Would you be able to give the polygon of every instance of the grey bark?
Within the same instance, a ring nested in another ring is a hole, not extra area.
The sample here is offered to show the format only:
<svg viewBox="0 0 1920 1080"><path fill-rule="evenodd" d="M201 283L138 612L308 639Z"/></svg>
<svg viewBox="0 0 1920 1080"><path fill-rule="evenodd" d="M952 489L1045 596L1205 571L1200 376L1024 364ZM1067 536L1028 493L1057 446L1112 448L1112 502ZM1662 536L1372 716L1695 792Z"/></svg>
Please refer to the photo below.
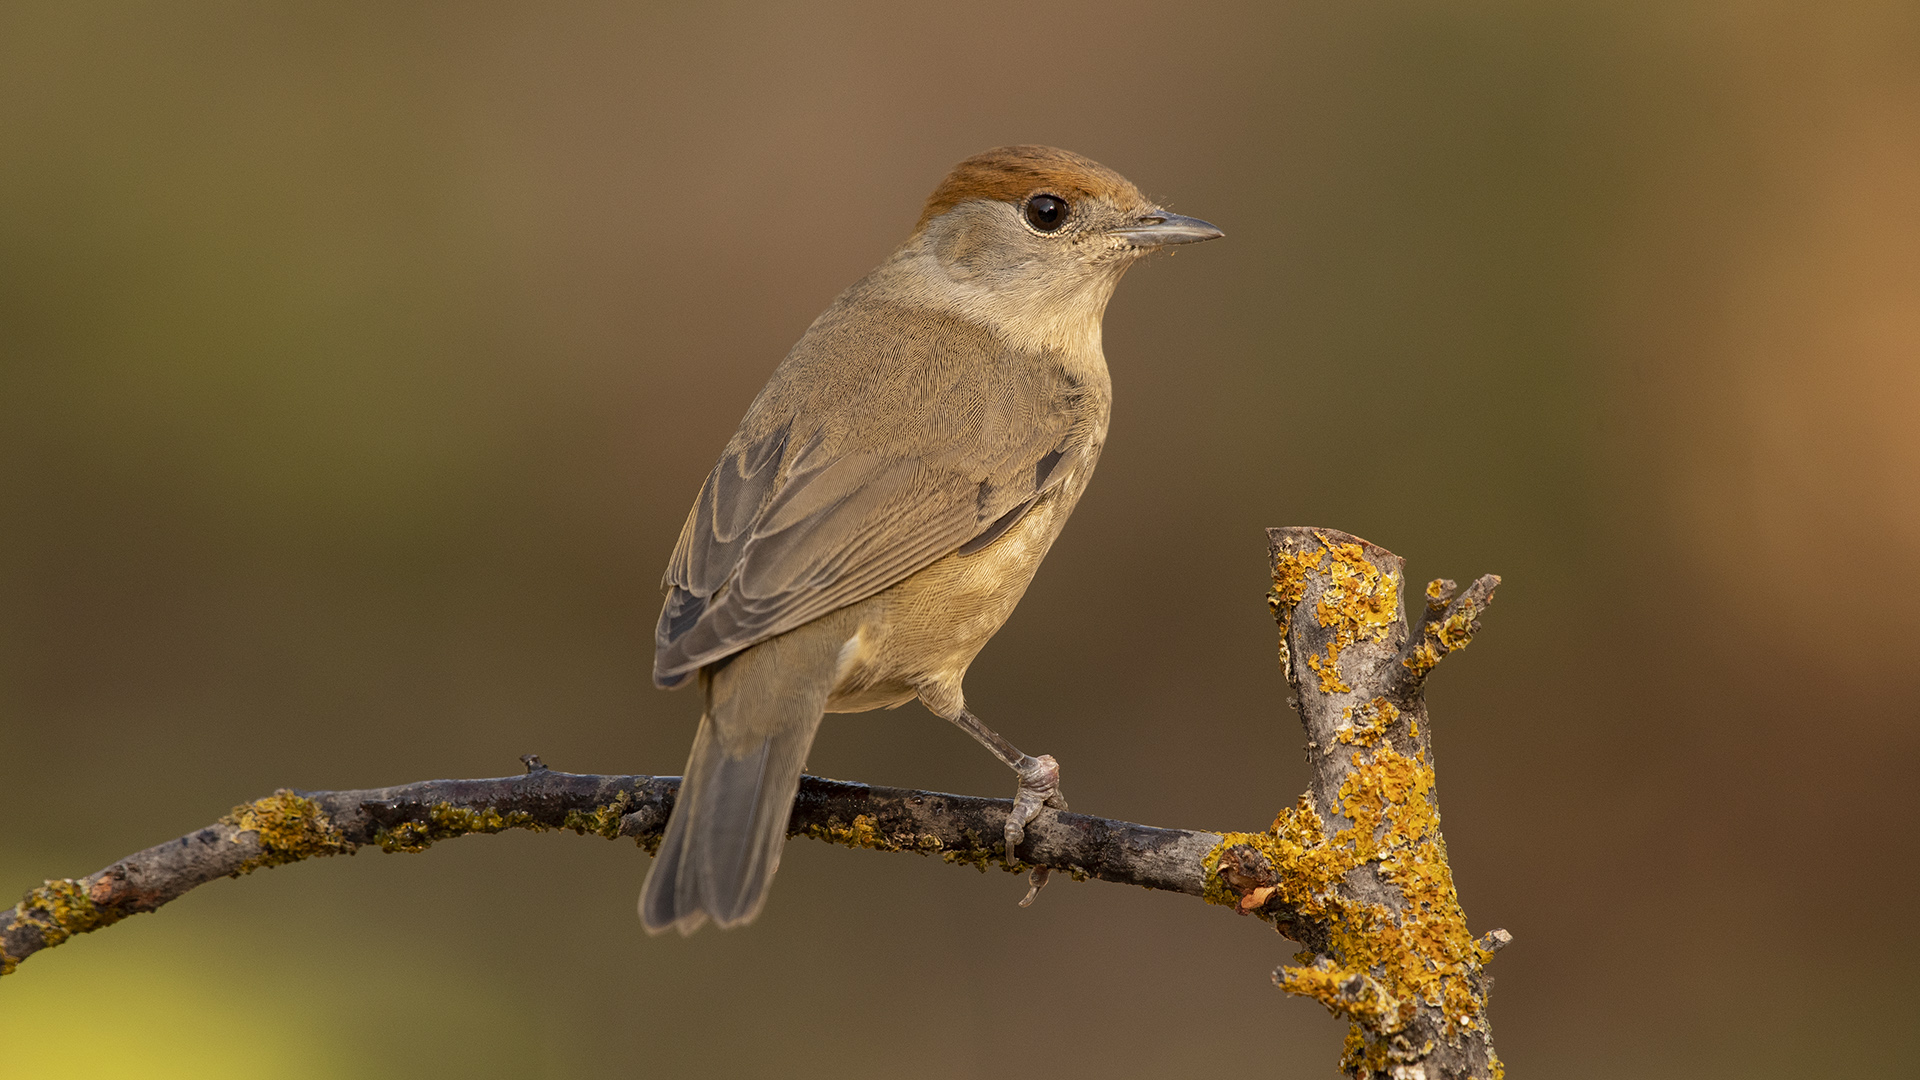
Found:
<svg viewBox="0 0 1920 1080"><path fill-rule="evenodd" d="M1344 789L1370 764L1390 755L1433 768L1433 729L1423 696L1424 683L1438 661L1468 644L1501 579L1493 574L1478 578L1462 593L1450 579L1429 583L1415 624L1407 621L1404 560L1383 548L1337 530L1295 527L1268 530L1277 588L1272 603L1282 631L1282 659L1295 707L1308 737L1307 754L1313 766L1309 797L1330 838L1356 824L1346 815ZM1451 960L1466 1001L1433 1000L1409 989L1388 965L1369 965L1345 954L1331 930L1337 920L1280 910L1273 918L1279 928L1318 955L1317 967L1345 979L1321 1001L1353 1022L1365 1043L1342 1063L1350 1073L1429 1079L1501 1075L1484 1008L1491 982L1482 965L1512 938L1502 929L1484 936L1463 957L1421 956L1423 964L1444 971ZM1412 902L1390 866L1406 870L1412 846L1395 843L1390 826L1375 830L1386 850L1343 874L1330 886L1345 911L1379 910L1396 929L1436 914ZM1438 829L1438 787L1406 802ZM1446 881L1445 895L1464 930L1438 832L1431 839ZM1299 595L1281 595L1290 573L1310 561L1317 567L1298 578ZM1380 576L1371 599L1353 572L1368 566ZM1360 734L1362 724L1383 717L1374 730ZM1393 602L1381 604L1390 582ZM1288 986L1283 968L1275 980Z"/></svg>
<svg viewBox="0 0 1920 1080"><path fill-rule="evenodd" d="M204 883L282 863L376 846L392 851L415 851L459 835L508 829L564 830L630 838L645 846L657 843L675 799L679 777L582 775L551 770L531 757L526 775L491 779L437 780L376 789L282 793L312 804L318 819L289 839L244 826L238 815L128 857L84 878L48 884L0 916L0 945L6 968L69 937L163 905ZM951 862L1025 872L1037 864L1100 880L1197 895L1202 892L1201 860L1220 839L1218 834L1161 828L1048 809L1032 824L1012 860L1005 859L1003 829L1012 801L850 783L810 776L803 779L788 833L860 847L941 856Z"/></svg>

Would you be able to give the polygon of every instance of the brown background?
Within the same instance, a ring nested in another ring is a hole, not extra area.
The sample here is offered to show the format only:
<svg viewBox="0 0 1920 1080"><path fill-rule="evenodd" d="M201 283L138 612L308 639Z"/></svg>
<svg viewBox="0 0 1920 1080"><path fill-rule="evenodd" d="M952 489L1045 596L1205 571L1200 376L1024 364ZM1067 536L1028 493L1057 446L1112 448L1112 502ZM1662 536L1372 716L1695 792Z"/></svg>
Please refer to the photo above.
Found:
<svg viewBox="0 0 1920 1080"><path fill-rule="evenodd" d="M318 789L514 771L527 750L572 771L677 772L698 704L647 685L657 577L700 479L769 369L828 300L897 244L949 163L992 144L1044 140L1091 154L1229 238L1135 270L1106 320L1117 407L1100 476L1017 616L975 666L969 700L1020 746L1059 755L1076 809L1176 827L1259 828L1306 779L1265 612L1263 525L1337 525L1402 552L1414 577L1507 577L1482 637L1438 674L1433 692L1449 848L1473 926L1516 933L1495 967L1497 1043L1520 1077L1892 1075L1920 1049L1913 768L1920 763L1920 9L1902 2L1032 4L789 8L631 4L120 4L14 0L0 20L0 894L96 868L283 784ZM33 960L0 986L0 1038L9 1075L253 1077L1331 1075L1342 1027L1266 981L1292 948L1256 923L1162 894L1061 882L1025 912L1016 878L799 843L763 918L748 931L648 940L632 914L646 856L591 838L514 835L286 868L228 884ZM988 755L917 707L829 721L811 767L836 777L1002 795L1012 781Z"/></svg>

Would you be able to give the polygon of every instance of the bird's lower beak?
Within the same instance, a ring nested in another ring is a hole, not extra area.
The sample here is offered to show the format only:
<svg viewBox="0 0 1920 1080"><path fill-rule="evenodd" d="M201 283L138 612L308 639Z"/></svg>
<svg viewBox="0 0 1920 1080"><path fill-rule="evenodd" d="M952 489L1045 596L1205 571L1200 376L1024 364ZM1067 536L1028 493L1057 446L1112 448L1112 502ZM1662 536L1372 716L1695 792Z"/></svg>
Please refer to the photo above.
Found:
<svg viewBox="0 0 1920 1080"><path fill-rule="evenodd" d="M1155 247L1203 242L1224 236L1223 231L1208 222L1195 218L1155 210L1142 215L1132 222L1111 230L1110 235L1124 239L1139 247Z"/></svg>

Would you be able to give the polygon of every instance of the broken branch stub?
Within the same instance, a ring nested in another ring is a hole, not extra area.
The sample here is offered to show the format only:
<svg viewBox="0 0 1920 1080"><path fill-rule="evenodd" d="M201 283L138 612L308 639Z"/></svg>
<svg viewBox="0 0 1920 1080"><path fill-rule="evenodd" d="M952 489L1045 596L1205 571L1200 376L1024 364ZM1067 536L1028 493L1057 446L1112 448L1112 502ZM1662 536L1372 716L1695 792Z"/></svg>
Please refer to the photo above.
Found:
<svg viewBox="0 0 1920 1080"><path fill-rule="evenodd" d="M1419 622L1410 628L1404 612L1404 562L1393 553L1336 529L1269 529L1274 578L1269 602L1281 631L1279 656L1307 736L1313 786L1263 834L1229 833L1207 861L1208 899L1260 914L1307 948L1275 973L1275 982L1289 993L1313 998L1351 1024L1341 1067L1354 1077L1499 1077L1504 1073L1491 1044L1486 1012L1488 944L1470 935L1456 894L1440 831L1429 718L1422 695L1425 678L1442 658L1468 644L1500 579L1486 575L1457 595L1453 581L1435 581L1426 588Z"/></svg>

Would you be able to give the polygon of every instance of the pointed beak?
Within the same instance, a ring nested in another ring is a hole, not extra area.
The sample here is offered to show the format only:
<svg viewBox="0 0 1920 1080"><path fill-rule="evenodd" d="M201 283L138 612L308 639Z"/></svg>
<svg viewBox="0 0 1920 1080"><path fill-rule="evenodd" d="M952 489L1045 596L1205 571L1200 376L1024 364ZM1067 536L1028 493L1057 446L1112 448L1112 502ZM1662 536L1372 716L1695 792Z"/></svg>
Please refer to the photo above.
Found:
<svg viewBox="0 0 1920 1080"><path fill-rule="evenodd" d="M1109 231L1109 235L1124 239L1139 247L1147 248L1203 242L1224 236L1223 231L1206 221L1155 209L1140 216L1132 222Z"/></svg>

